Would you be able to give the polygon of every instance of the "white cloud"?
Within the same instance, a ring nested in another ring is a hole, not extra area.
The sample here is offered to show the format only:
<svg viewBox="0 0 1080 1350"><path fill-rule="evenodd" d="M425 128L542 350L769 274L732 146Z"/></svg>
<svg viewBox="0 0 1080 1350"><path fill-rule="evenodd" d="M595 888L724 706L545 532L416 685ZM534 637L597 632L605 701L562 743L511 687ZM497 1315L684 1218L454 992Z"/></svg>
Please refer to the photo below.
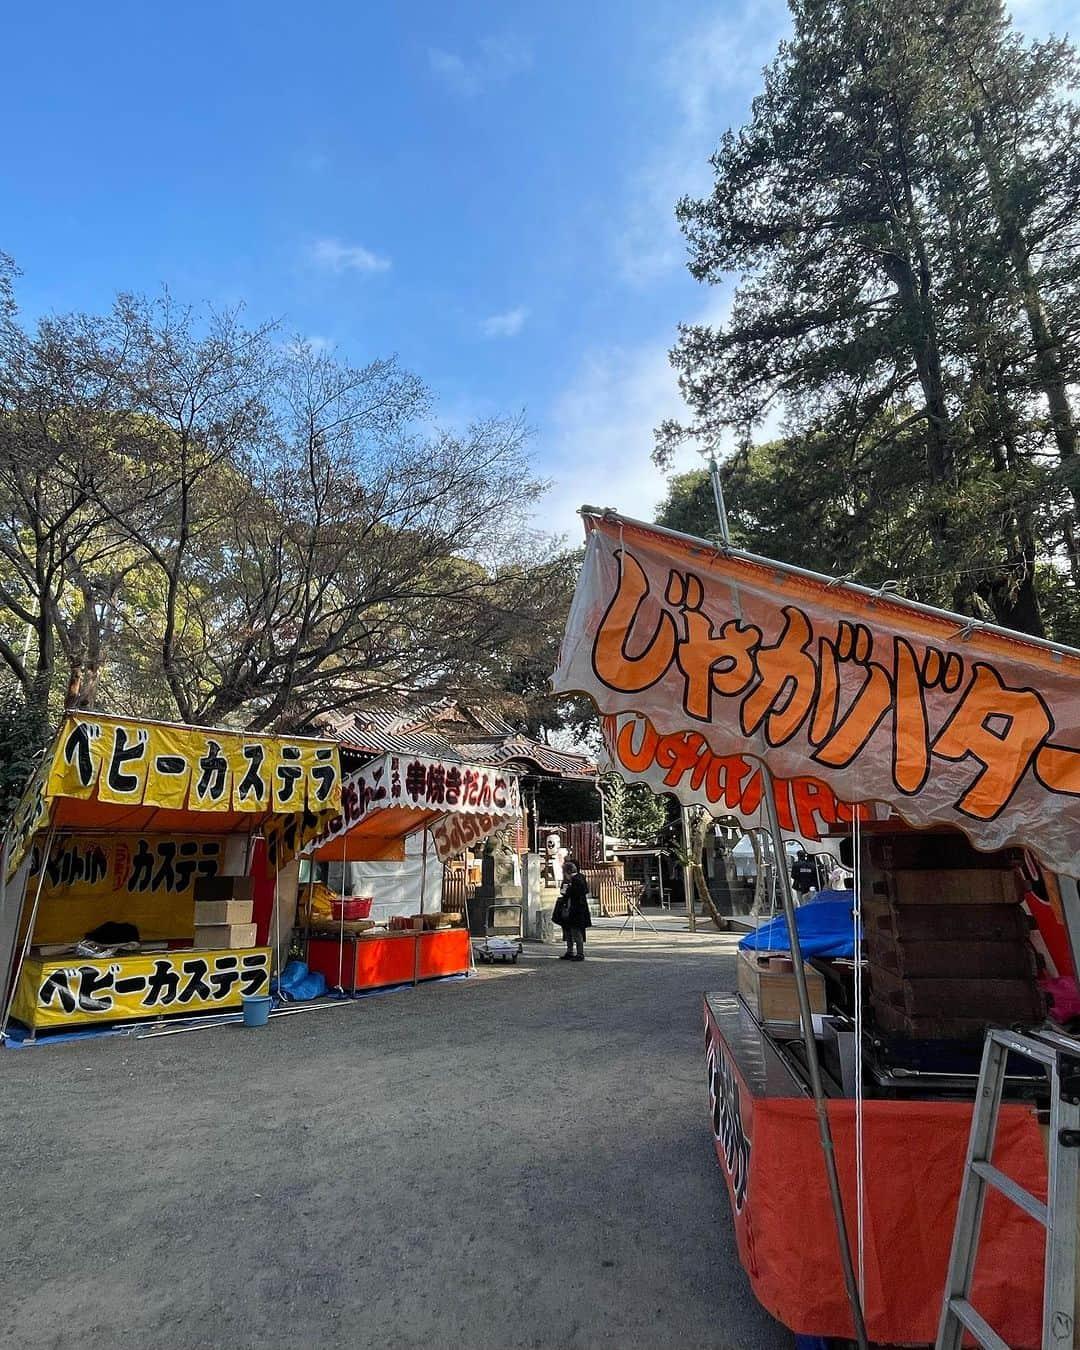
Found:
<svg viewBox="0 0 1080 1350"><path fill-rule="evenodd" d="M705 194L713 178L709 160L727 126L738 120L761 83L761 70L771 59L790 20L782 0L746 0L674 41L659 62L658 108L668 108L667 130L660 136L628 183L628 205L624 222L615 239L615 257L624 281L644 285L684 264L685 243L675 220L675 204L684 195Z"/></svg>
<svg viewBox="0 0 1080 1350"><path fill-rule="evenodd" d="M309 254L314 263L337 273L349 271L371 274L388 271L391 267L391 260L360 245L350 245L333 238L321 238L313 246Z"/></svg>
<svg viewBox="0 0 1080 1350"><path fill-rule="evenodd" d="M502 83L532 66L532 53L529 45L519 38L508 35L500 37L486 37L478 43L475 54L470 58L439 48L429 48L428 57L431 71L449 91L463 97L474 97L493 84Z"/></svg>
<svg viewBox="0 0 1080 1350"><path fill-rule="evenodd" d="M523 307L517 307L508 311L492 315L484 319L481 324L481 331L486 338L509 338L519 335L528 317L528 310Z"/></svg>
<svg viewBox="0 0 1080 1350"><path fill-rule="evenodd" d="M537 527L565 534L576 544L582 534L576 511L582 505L613 506L626 515L649 520L668 491L667 475L652 463L653 429L666 418L687 415L667 353L675 337L668 334L631 348L610 348L592 353L556 401L543 444L545 474L553 480L553 487L538 509ZM727 313L728 299L717 294L696 321L718 325ZM702 463L692 448L680 452L672 471L680 472Z"/></svg>

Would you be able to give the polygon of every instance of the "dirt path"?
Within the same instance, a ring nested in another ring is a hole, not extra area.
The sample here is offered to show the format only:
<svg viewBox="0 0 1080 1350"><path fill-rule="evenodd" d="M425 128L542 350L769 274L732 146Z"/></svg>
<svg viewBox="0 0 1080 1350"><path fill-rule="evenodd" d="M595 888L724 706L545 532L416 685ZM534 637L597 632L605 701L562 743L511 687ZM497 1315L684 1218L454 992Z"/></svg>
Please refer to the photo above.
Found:
<svg viewBox="0 0 1080 1350"><path fill-rule="evenodd" d="M585 964L558 962L558 950L533 948L519 966L277 1021L262 1033L233 1026L140 1042L119 1038L0 1053L0 1126L6 1154L0 1343L6 1350L225 1347L593 1347L792 1347L792 1338L759 1310L737 1261L726 1197L706 1125L700 992L732 985L734 940L720 935L647 934L631 939L594 928Z"/></svg>

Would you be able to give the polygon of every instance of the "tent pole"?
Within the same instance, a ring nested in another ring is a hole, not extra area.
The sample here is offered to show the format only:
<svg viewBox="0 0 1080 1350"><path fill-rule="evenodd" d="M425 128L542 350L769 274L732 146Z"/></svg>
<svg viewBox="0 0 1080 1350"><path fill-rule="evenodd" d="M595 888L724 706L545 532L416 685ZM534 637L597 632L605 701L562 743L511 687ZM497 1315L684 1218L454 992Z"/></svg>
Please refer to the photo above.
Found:
<svg viewBox="0 0 1080 1350"><path fill-rule="evenodd" d="M861 1350L867 1350L868 1341L843 1206L831 1128L828 1116L813 1026L809 995L798 932L791 879L787 867L780 863L786 858L775 799L773 778L769 766L762 759L761 766L764 793L781 898L787 926L809 1076L828 1181L847 1293L851 1307L857 1343Z"/></svg>
<svg viewBox="0 0 1080 1350"><path fill-rule="evenodd" d="M428 844L429 830L425 825L423 833L422 865L419 908L422 921L424 912L427 874ZM419 974L421 943L423 932L423 922L419 933L414 934L414 960L413 987L417 986L419 982Z"/></svg>
<svg viewBox="0 0 1080 1350"><path fill-rule="evenodd" d="M37 886L24 941L12 974L8 997L0 1027L0 1042L5 1040L11 1013L17 992L22 969L30 948L42 890L56 829L53 824L47 836L40 866ZM20 921L25 908L25 891L20 909Z"/></svg>
<svg viewBox="0 0 1080 1350"><path fill-rule="evenodd" d="M774 863L787 927L808 1069L844 1275L859 1350L869 1350L861 1300L845 1218L832 1134L822 1082L808 989L797 926L793 889L775 797L774 777L763 755L759 762ZM710 460L710 474L721 537L726 548L731 548L729 525L718 466L714 454ZM742 605L736 588L737 614L742 618Z"/></svg>

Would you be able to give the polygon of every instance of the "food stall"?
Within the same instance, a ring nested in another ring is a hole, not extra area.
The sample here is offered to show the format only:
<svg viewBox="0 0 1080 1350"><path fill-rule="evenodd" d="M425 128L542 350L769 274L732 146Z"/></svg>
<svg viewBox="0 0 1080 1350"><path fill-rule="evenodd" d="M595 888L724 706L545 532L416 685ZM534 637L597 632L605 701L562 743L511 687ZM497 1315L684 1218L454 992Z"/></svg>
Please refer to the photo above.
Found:
<svg viewBox="0 0 1080 1350"><path fill-rule="evenodd" d="M21 800L4 834L0 870L0 965L4 1033L10 1018L31 1033L237 1009L243 996L268 993L273 963L269 935L258 944L251 862L257 847L272 877L341 809L341 772L337 745L309 738L264 736L90 714L68 715Z"/></svg>
<svg viewBox="0 0 1080 1350"><path fill-rule="evenodd" d="M516 774L489 766L392 754L373 759L345 778L340 811L305 852L311 862L342 863L402 859L407 838L422 833L425 858L429 844L442 864L501 829L516 824L520 814L520 787ZM350 918L345 892L337 897L336 914L315 927L309 911L306 930L306 959L309 969L324 976L330 985L348 993L362 993L381 988L468 973L472 960L467 915L436 910L425 892L426 866L422 866L415 912L391 917L386 927L364 917Z"/></svg>
<svg viewBox="0 0 1080 1350"><path fill-rule="evenodd" d="M844 910L848 956L822 955L808 935L826 908L815 901L796 910L785 878L785 946L741 953L738 992L706 994L704 1012L711 1124L735 1219L740 1257L761 1303L798 1334L927 1345L937 1334L984 1030L995 1023L1037 1028L1045 1019L1047 981L1075 976L1080 929L1074 873L1080 848L1080 653L588 507L587 549L554 682L556 693L586 693L624 741L622 771L656 779L689 804L704 792L722 814L757 794L775 838L811 823L807 801L823 805L812 821L817 832L850 839L856 883ZM989 1194L972 1301L1011 1347L1039 1346L1044 1230L996 1193ZM995 1165L1026 1189L1046 1197L1045 1078L1016 1064L1008 1070Z"/></svg>

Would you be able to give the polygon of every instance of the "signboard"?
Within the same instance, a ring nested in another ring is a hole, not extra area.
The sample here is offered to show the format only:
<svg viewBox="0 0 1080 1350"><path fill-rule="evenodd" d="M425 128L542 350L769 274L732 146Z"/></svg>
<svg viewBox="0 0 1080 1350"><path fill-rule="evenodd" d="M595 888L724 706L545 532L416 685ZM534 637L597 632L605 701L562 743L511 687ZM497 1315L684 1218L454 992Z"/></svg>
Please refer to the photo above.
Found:
<svg viewBox="0 0 1080 1350"><path fill-rule="evenodd" d="M474 814L464 814L456 813L439 819L430 829L439 861L444 862L459 856L467 850L514 821L516 816L484 813Z"/></svg>
<svg viewBox="0 0 1080 1350"><path fill-rule="evenodd" d="M748 1198L753 1130L753 1099L706 1006L705 1021L706 1058L709 1114L716 1152L727 1183L741 1261L748 1272L752 1273L753 1248L748 1229L748 1215L744 1214Z"/></svg>
<svg viewBox="0 0 1080 1350"><path fill-rule="evenodd" d="M340 804L340 772L337 748L332 745L186 727L177 727L80 716L67 719L54 754L45 790L47 797L90 798L119 805L143 805L175 810L248 813L321 811L333 809Z"/></svg>
<svg viewBox="0 0 1080 1350"><path fill-rule="evenodd" d="M787 1071L775 1078L764 1064L763 1043L741 1034L742 1017L706 1000L705 1017L709 1124L730 1199L740 1260L763 1307L800 1335L850 1339L853 1332L837 1242L821 1240L833 1223L813 1101L796 1090ZM864 1311L871 1342L876 1345L929 1345L936 1335L971 1121L970 1101L872 1100L866 1103L867 1167L865 1181L866 1242ZM972 1300L1012 1346L1039 1345L1044 1232L1000 1193L989 1194ZM1046 1157L1034 1107L1006 1102L999 1120L995 1161L1024 1188L1045 1195ZM856 1204L854 1101L835 1098L828 1103L845 1210L853 1215Z"/></svg>
<svg viewBox="0 0 1080 1350"><path fill-rule="evenodd" d="M1054 871L1073 872L1080 838L1080 657L1011 636L979 630L977 624L920 610L892 596L871 596L757 559L669 536L617 517L590 517L587 548L553 685L557 693L588 693L603 714L638 713L662 736L698 732L714 755L765 760L780 779L812 775L846 802L886 802L915 826L942 824L963 830L981 850L1027 845Z"/></svg>
<svg viewBox="0 0 1080 1350"><path fill-rule="evenodd" d="M332 819L328 828L313 843L319 849L362 825L380 812L399 810L413 814L406 818L408 833L422 826L432 814L439 817L432 830L439 859L445 861L509 823L521 813L519 777L500 768L392 754L371 762L349 776L342 786L340 814Z"/></svg>
<svg viewBox="0 0 1080 1350"><path fill-rule="evenodd" d="M71 834L57 837L50 849L41 890L42 901L55 897L76 898L107 895L192 896L196 880L217 876L222 860L223 841L221 837L193 836ZM44 848L39 842L31 851L30 884L36 884Z"/></svg>
<svg viewBox="0 0 1080 1350"><path fill-rule="evenodd" d="M643 782L656 793L674 792L685 804L702 806L715 816L733 816L744 830L768 828L763 798L763 779L759 764L740 755L717 756L699 731L686 731L661 735L647 717L630 712L602 719L604 740L612 766L625 779ZM823 843L824 836L833 828L850 824L856 814L865 821L876 813L873 805L852 806L839 800L827 785L813 778L777 779L772 780L782 834L813 851L828 851L836 845Z"/></svg>
<svg viewBox="0 0 1080 1350"><path fill-rule="evenodd" d="M91 834L56 834L48 853L35 923L35 943L67 942L111 919L133 924L143 940L191 936L193 932L193 900L196 881L220 874L225 840L217 835ZM40 833L31 845L28 889L36 897L46 838Z"/></svg>
<svg viewBox="0 0 1080 1350"><path fill-rule="evenodd" d="M9 880L21 861L31 838L57 817L57 802L75 803L64 818L79 827L112 830L139 825L154 831L212 831L215 816L222 821L220 834L237 828L236 817L251 816L255 831L263 822L274 864L289 861L341 805L341 776L338 746L311 739L294 739L131 721L100 715L69 715L15 810L3 837L4 863ZM150 815L157 810L171 813L160 823Z"/></svg>
<svg viewBox="0 0 1080 1350"><path fill-rule="evenodd" d="M28 959L23 965L11 1015L29 1028L37 1029L227 1010L241 1007L241 996L269 992L270 952L268 948L227 951L182 950L98 959L71 957L55 960Z"/></svg>

